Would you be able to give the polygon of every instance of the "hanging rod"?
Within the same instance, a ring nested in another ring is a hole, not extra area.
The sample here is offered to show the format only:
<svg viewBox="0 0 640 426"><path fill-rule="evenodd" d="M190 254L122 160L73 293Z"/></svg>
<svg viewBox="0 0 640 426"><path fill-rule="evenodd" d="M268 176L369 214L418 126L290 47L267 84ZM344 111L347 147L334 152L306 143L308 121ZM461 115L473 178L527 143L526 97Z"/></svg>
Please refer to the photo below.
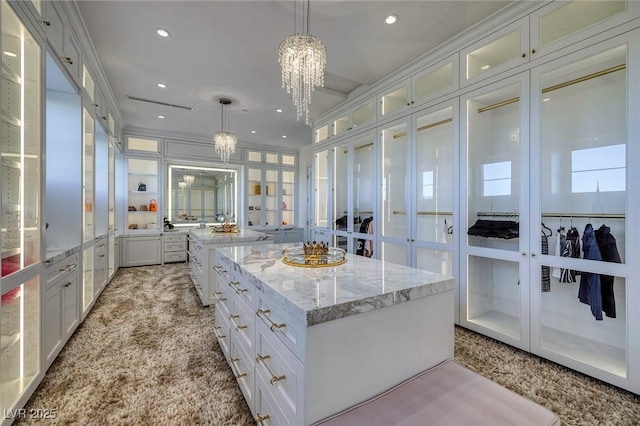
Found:
<svg viewBox="0 0 640 426"><path fill-rule="evenodd" d="M617 219L625 219L627 214L603 213L542 213L542 217L577 218L583 218L594 219L598 218Z"/></svg>
<svg viewBox="0 0 640 426"><path fill-rule="evenodd" d="M354 215L359 214L357 215L364 214L373 215L373 211L364 211L354 210Z"/></svg>
<svg viewBox="0 0 640 426"><path fill-rule="evenodd" d="M443 216L447 215L450 216L454 214L452 212L448 212L442 211L441 212L435 211L419 211L418 210L417 215L426 215ZM405 211L394 210L391 214L398 215L405 215L408 213Z"/></svg>
<svg viewBox="0 0 640 426"><path fill-rule="evenodd" d="M363 149L374 145L372 141L371 143L370 143L355 147L354 149L357 150Z"/></svg>
<svg viewBox="0 0 640 426"><path fill-rule="evenodd" d="M584 76L542 89L541 93L547 93L562 88L582 82L618 71L626 69L626 64L622 64ZM480 113L504 106L514 103L519 101L519 97L510 99L478 109L478 113Z"/></svg>
<svg viewBox="0 0 640 426"><path fill-rule="evenodd" d="M514 212L478 212L477 215L479 217L518 217L520 213Z"/></svg>
<svg viewBox="0 0 640 426"><path fill-rule="evenodd" d="M452 122L452 118L448 118L443 120L426 125L418 128L417 131L421 131L451 122ZM401 133L394 135L393 138L396 139L407 135L407 132L401 132Z"/></svg>

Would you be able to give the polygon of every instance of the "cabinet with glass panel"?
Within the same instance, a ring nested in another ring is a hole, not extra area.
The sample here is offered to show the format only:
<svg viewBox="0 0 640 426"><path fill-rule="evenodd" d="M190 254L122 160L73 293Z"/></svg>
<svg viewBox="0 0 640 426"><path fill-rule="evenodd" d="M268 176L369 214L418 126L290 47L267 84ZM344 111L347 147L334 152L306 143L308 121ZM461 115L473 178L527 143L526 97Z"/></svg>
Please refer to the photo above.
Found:
<svg viewBox="0 0 640 426"><path fill-rule="evenodd" d="M0 238L2 249L2 271L0 282L2 293L0 305L0 408L6 413L23 405L41 378L40 358L41 268L41 201L42 155L41 157L43 88L42 75L42 53L40 45L26 27L8 2L3 0L0 4L2 66L0 139L0 179L2 198L2 222Z"/></svg>
<svg viewBox="0 0 640 426"><path fill-rule="evenodd" d="M463 66L460 71L460 81L463 86L497 74L520 64L572 45L577 42L640 16L640 3L636 1L619 0L607 1L553 1L527 16L504 27L462 50L460 55Z"/></svg>
<svg viewBox="0 0 640 426"><path fill-rule="evenodd" d="M250 163L246 170L246 223L248 227L265 226L274 227L291 226L296 225L296 194L297 190L296 175L297 156L292 154L263 152L249 150L246 157Z"/></svg>

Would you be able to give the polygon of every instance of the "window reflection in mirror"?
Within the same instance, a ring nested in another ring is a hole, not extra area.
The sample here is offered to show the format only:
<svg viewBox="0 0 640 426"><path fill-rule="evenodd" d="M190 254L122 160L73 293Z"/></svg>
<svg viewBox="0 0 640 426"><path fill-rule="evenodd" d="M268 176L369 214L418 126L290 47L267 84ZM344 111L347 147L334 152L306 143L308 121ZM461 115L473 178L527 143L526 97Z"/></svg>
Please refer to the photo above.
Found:
<svg viewBox="0 0 640 426"><path fill-rule="evenodd" d="M230 169L175 165L168 165L168 198L166 216L169 222L175 226L192 226L204 223L208 225L227 223L237 223L237 171Z"/></svg>

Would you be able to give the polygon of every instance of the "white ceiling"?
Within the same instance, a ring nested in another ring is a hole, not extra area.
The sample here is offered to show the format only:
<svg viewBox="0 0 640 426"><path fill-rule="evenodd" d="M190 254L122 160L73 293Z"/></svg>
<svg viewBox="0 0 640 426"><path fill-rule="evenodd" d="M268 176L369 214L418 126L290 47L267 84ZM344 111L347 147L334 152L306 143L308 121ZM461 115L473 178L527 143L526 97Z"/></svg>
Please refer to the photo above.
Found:
<svg viewBox="0 0 640 426"><path fill-rule="evenodd" d="M225 128L238 136L240 144L263 144L292 147L302 147L311 143L311 130L303 121L297 121L291 98L281 86L281 70L277 59L279 42L294 31L294 1L196 1L192 0L170 1L140 0L118 1L79 0L77 3L123 116L125 126L181 133L207 138L221 127L220 97L230 98L233 103L227 111L230 122ZM369 86L508 4L510 1L365 1L341 1L315 0L311 2L310 31L325 43L328 54L325 82L326 88L313 92L310 117L317 117L346 99L348 93L362 86ZM191 107L191 111L131 100L126 97L131 96ZM384 25L383 18L392 12L400 17L395 25ZM157 27L167 29L172 36L163 39L156 34ZM166 90L156 86L159 82L167 84ZM296 7L299 15L302 5L299 0Z"/></svg>

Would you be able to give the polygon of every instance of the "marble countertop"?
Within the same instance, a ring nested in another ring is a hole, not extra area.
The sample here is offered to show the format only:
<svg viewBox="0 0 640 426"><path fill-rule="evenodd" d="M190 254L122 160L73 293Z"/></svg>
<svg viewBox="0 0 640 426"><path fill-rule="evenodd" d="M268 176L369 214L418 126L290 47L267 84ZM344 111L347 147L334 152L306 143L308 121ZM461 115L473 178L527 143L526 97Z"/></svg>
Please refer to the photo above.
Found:
<svg viewBox="0 0 640 426"><path fill-rule="evenodd" d="M222 262L233 262L233 269L241 275L243 284L255 286L258 292L272 304L285 311L302 324L310 326L396 304L453 290L455 285L453 277L421 270L352 254L347 254L345 263L336 267L308 268L287 265L282 262L282 250L288 247L300 246L300 243L287 243L221 248L217 250Z"/></svg>
<svg viewBox="0 0 640 426"><path fill-rule="evenodd" d="M210 228L203 229L197 228L199 229L191 229L188 234L197 239L200 243L205 245L212 244L222 244L257 241L273 241L273 236L271 235L251 230L240 229L239 233L212 233Z"/></svg>

